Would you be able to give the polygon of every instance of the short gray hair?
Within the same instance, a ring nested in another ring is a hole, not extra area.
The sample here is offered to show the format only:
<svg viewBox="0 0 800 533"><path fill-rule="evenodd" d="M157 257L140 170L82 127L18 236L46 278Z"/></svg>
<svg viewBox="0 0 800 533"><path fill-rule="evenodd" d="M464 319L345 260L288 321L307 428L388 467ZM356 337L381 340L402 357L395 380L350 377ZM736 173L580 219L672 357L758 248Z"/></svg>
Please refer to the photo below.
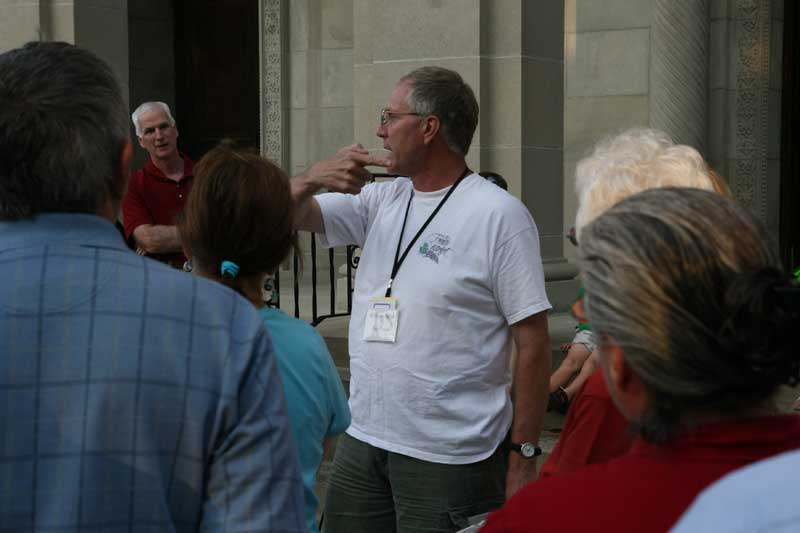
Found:
<svg viewBox="0 0 800 533"><path fill-rule="evenodd" d="M92 53L66 43L34 42L0 55L0 187L0 220L14 220L48 212L71 212L98 213L110 199L121 200L126 182L119 175L120 156L125 143L129 138L127 111L119 85L109 67Z"/></svg>
<svg viewBox="0 0 800 533"><path fill-rule="evenodd" d="M170 124L174 126L175 125L175 121L169 107L166 103L159 101L151 101L149 102L145 102L138 106L135 111L131 115L131 119L134 125L137 137L142 137L143 132L139 122L141 115L152 110L162 110L166 115Z"/></svg>
<svg viewBox="0 0 800 533"><path fill-rule="evenodd" d="M713 191L713 186L707 165L698 151L688 145L676 145L666 133L653 129L631 129L597 143L589 156L578 162L575 175L576 189L579 204L575 225L578 237L583 227L610 207L631 195L648 189L660 187L692 187Z"/></svg>
<svg viewBox="0 0 800 533"><path fill-rule="evenodd" d="M701 411L735 414L768 398L781 383L797 382L800 358L795 350L790 315L778 305L775 287L789 287L788 277L781 271L779 259L763 228L746 210L727 197L694 188L660 188L637 194L619 203L586 227L579 249L588 316L602 346L609 337L624 350L626 363L645 385L650 406L643 420L638 421L642 435L653 440L664 439L680 427L688 413Z"/></svg>
<svg viewBox="0 0 800 533"><path fill-rule="evenodd" d="M443 137L451 151L462 156L466 155L469 150L479 117L479 107L473 91L457 72L441 67L430 66L416 69L400 79L398 84L409 83L411 88L408 98L408 104L413 111L425 116L433 115L439 118Z"/></svg>

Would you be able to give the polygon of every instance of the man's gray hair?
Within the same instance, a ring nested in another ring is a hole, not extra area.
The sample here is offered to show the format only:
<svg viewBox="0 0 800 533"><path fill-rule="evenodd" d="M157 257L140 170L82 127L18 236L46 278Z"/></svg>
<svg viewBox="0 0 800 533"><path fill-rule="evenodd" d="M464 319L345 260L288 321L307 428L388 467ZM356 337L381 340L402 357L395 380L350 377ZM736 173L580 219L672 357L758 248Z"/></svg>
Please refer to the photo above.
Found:
<svg viewBox="0 0 800 533"><path fill-rule="evenodd" d="M120 156L125 143L130 138L126 108L119 85L109 67L92 53L66 43L34 42L0 55L0 181L0 220L15 220L46 212L68 212L99 213L110 199L121 200L126 182L119 175Z"/></svg>
<svg viewBox="0 0 800 533"><path fill-rule="evenodd" d="M174 126L175 125L175 121L169 107L166 103L159 101L152 101L148 102L145 102L138 106L135 111L131 115L131 119L134 125L137 137L142 137L143 131L140 125L139 120L142 114L154 110L160 110L164 112L167 117L170 124Z"/></svg>
<svg viewBox="0 0 800 533"><path fill-rule="evenodd" d="M698 151L688 145L676 145L666 133L653 129L631 129L597 143L589 156L578 162L575 175L578 206L575 227L579 238L582 228L610 207L631 195L648 189L660 187L692 187L713 191L713 186L707 165Z"/></svg>
<svg viewBox="0 0 800 533"><path fill-rule="evenodd" d="M411 88L408 98L408 104L413 111L424 116L434 115L439 118L443 137L451 151L464 157L468 152L478 123L479 107L473 91L457 72L441 67L430 66L419 68L402 77L398 83L409 83Z"/></svg>
<svg viewBox="0 0 800 533"><path fill-rule="evenodd" d="M782 383L797 375L798 361L788 315L776 307L774 286L788 286L788 279L780 270L779 258L760 224L743 208L722 195L694 188L659 188L637 194L617 204L585 228L579 250L588 317L600 341L602 358L604 344L610 339L623 350L626 363L646 386L649 406L643 420L636 421L643 436L656 440L668 437L686 421L687 416L698 412L734 414L763 402Z"/></svg>

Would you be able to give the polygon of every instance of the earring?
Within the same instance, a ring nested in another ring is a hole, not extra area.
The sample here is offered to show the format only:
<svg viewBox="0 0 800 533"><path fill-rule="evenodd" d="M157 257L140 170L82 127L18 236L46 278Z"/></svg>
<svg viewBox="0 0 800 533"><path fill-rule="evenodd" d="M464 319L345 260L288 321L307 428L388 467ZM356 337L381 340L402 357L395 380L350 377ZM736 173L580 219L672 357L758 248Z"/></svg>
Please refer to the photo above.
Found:
<svg viewBox="0 0 800 533"><path fill-rule="evenodd" d="M192 272L193 266L190 260L188 260L184 262L182 269L183 271L188 273Z"/></svg>

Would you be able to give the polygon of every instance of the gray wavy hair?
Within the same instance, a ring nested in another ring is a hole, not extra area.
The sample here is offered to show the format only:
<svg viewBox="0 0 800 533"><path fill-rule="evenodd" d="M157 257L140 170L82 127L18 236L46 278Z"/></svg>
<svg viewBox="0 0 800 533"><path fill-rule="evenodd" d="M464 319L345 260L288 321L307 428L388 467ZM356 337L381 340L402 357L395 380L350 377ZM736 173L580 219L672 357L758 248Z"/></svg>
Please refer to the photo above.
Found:
<svg viewBox="0 0 800 533"><path fill-rule="evenodd" d="M134 125L137 137L142 137L143 132L139 122L141 115L152 110L160 110L164 112L167 117L170 124L174 126L175 124L175 120L168 105L166 103L159 101L152 101L150 102L145 102L138 106L135 111L131 115L131 119Z"/></svg>
<svg viewBox="0 0 800 533"><path fill-rule="evenodd" d="M457 72L442 67L430 66L419 68L402 77L398 83L410 83L411 89L408 99L408 104L413 111L422 115L436 115L440 120L442 134L450 150L462 156L467 155L479 120L479 107L473 91Z"/></svg>
<svg viewBox="0 0 800 533"><path fill-rule="evenodd" d="M707 165L698 151L688 145L676 145L666 133L655 129L637 129L628 130L597 143L590 155L578 162L575 175L577 196L579 204L575 226L579 238L583 227L610 207L633 194L656 187L692 187L713 191L713 186Z"/></svg>
<svg viewBox="0 0 800 533"><path fill-rule="evenodd" d="M781 272L779 259L763 228L748 212L726 197L694 188L661 188L643 192L622 201L585 228L579 251L589 319L600 339L611 339L623 349L626 362L646 386L650 410L639 424L642 435L653 440L663 439L680 427L687 414L699 409L735 414L766 399L781 383L797 382L800 357L793 349L791 316L781 309L774 288L788 286L788 278Z"/></svg>
<svg viewBox="0 0 800 533"><path fill-rule="evenodd" d="M109 67L92 53L66 43L34 42L0 55L0 181L0 220L14 220L46 212L69 212L98 213L110 199L122 200L125 181L119 178L120 155L129 135L127 111L119 85Z"/></svg>

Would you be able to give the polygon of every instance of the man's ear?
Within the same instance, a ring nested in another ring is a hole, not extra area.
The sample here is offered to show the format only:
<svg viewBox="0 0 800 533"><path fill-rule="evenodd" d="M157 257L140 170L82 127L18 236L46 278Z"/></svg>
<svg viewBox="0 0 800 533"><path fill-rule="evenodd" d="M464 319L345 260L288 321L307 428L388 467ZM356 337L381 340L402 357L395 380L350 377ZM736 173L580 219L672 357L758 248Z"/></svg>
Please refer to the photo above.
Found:
<svg viewBox="0 0 800 533"><path fill-rule="evenodd" d="M137 136L137 139L140 147L146 150L146 148L144 144L143 145L143 141L142 137Z"/></svg>
<svg viewBox="0 0 800 533"><path fill-rule="evenodd" d="M423 118L423 123L424 127L423 134L423 140L425 145L427 146L431 144L439 132L441 128L441 123L438 117L434 115L430 115Z"/></svg>

